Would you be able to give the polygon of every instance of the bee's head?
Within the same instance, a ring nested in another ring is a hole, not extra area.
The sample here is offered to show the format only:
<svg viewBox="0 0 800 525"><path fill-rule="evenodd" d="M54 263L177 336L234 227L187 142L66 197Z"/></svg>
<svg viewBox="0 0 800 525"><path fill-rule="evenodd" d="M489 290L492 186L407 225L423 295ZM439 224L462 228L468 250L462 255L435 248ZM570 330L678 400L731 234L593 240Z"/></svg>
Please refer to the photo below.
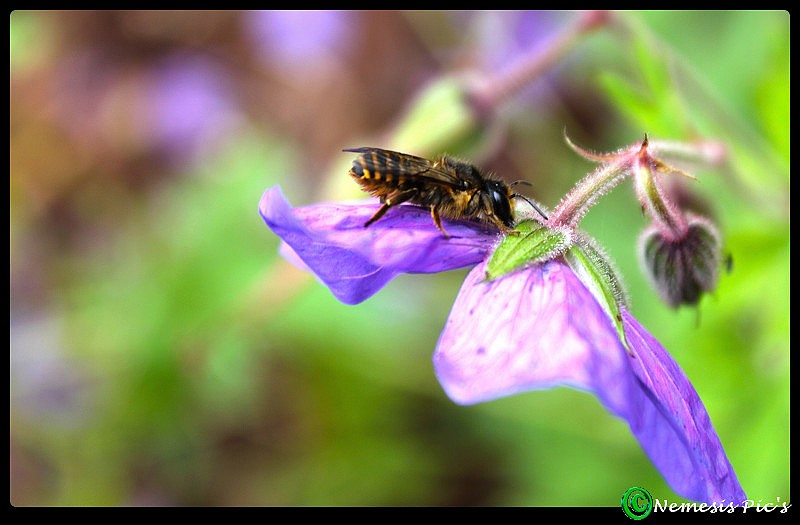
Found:
<svg viewBox="0 0 800 525"><path fill-rule="evenodd" d="M492 212L509 228L513 226L514 221L512 213L510 198L510 191L508 186L502 181L488 179L485 184L485 189L488 195L489 202L491 203Z"/></svg>

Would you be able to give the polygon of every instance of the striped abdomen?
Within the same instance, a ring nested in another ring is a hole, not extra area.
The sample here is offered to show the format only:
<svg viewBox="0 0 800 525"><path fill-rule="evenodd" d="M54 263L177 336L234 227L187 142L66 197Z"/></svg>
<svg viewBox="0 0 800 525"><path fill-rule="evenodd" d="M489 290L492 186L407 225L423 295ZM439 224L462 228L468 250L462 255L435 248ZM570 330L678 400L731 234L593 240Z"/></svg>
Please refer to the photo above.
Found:
<svg viewBox="0 0 800 525"><path fill-rule="evenodd" d="M365 190L376 196L382 196L396 190L411 187L414 183L414 174L420 173L419 162L415 164L410 156L386 150L378 150L367 148L360 148L364 151L352 150L362 153L353 162L350 174Z"/></svg>

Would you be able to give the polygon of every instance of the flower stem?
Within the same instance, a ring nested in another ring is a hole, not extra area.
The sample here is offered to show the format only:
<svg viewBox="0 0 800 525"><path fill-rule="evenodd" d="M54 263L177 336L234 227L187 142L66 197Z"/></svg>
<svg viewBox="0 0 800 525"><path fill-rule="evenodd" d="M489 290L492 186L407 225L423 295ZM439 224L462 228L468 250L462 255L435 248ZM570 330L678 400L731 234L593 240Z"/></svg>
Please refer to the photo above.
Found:
<svg viewBox="0 0 800 525"><path fill-rule="evenodd" d="M584 11L575 22L554 39L542 53L532 53L519 62L516 66L498 77L483 78L468 90L467 98L478 115L482 116L490 114L505 102L513 97L559 60L577 44L581 38L607 23L610 19L610 13L603 11Z"/></svg>
<svg viewBox="0 0 800 525"><path fill-rule="evenodd" d="M575 229L582 218L598 199L607 193L629 174L620 163L608 163L600 166L579 182L561 201L552 214L548 223L550 227L565 226L571 229Z"/></svg>
<svg viewBox="0 0 800 525"><path fill-rule="evenodd" d="M647 210L661 231L664 238L671 241L684 238L688 230L688 224L685 217L678 207L674 204L662 187L659 180L654 171L672 170L653 158L648 151L646 138L639 152L633 162L633 170L636 189L643 207Z"/></svg>

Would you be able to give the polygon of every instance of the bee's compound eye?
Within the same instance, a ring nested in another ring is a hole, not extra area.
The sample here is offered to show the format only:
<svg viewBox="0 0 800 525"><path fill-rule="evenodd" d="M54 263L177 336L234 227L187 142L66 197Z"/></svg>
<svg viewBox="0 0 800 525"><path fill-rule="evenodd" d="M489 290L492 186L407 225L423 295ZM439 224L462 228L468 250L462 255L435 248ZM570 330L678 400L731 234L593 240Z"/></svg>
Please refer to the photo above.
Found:
<svg viewBox="0 0 800 525"><path fill-rule="evenodd" d="M513 224L513 220L508 192L500 182L496 181L492 181L486 185L494 213L505 225L510 227Z"/></svg>

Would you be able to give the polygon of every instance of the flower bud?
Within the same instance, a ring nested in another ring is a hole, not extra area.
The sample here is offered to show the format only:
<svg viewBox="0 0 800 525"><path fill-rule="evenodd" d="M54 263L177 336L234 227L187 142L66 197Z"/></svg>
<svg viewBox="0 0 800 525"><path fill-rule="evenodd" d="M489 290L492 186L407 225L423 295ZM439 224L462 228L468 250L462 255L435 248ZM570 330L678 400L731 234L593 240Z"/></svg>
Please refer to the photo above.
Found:
<svg viewBox="0 0 800 525"><path fill-rule="evenodd" d="M703 293L713 291L716 287L721 261L721 245L719 233L714 225L703 217L687 214L688 227L685 234L678 238L672 239L665 235L663 230L655 224L651 224L642 234L639 245L642 262L646 273L664 301L672 307L677 308L682 304L693 305L697 303Z"/></svg>

